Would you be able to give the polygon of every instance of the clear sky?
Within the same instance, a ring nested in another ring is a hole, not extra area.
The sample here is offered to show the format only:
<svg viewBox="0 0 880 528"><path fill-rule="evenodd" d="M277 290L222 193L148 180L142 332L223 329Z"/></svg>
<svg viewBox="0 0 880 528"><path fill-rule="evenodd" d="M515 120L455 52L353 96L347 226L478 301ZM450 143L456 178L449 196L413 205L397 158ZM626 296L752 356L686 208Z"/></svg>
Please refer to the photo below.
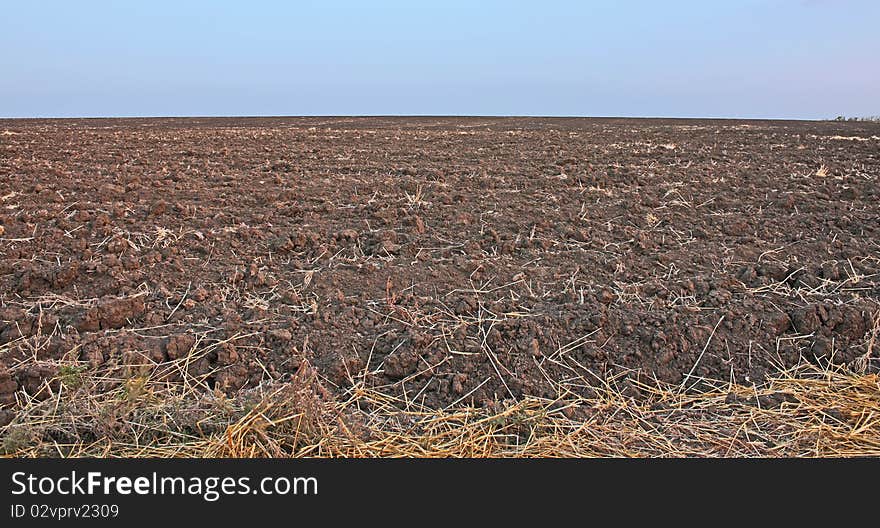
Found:
<svg viewBox="0 0 880 528"><path fill-rule="evenodd" d="M880 114L880 0L530 1L461 0L425 1L165 1L28 1L0 0L0 117L65 116L278 115L440 114L825 118Z"/></svg>

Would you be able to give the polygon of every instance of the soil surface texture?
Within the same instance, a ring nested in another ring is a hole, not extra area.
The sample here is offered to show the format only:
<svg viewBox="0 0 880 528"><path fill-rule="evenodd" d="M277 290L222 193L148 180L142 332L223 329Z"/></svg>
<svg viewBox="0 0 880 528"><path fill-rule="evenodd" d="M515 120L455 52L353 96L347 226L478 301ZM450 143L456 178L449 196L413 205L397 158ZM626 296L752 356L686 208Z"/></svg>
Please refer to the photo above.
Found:
<svg viewBox="0 0 880 528"><path fill-rule="evenodd" d="M658 381L690 389L708 378L760 384L769 373L807 362L878 368L880 292L880 123L427 117L423 118L296 118L0 120L0 409L6 422L14 416L18 394L41 394L78 369L96 369L115 379L164 366L170 383L186 374L203 383L200 390L231 394L313 368L329 392L342 397L358 384L437 408L463 403L481 406L529 395L552 398L560 388L587 394L608 379L636 395L641 382Z"/></svg>

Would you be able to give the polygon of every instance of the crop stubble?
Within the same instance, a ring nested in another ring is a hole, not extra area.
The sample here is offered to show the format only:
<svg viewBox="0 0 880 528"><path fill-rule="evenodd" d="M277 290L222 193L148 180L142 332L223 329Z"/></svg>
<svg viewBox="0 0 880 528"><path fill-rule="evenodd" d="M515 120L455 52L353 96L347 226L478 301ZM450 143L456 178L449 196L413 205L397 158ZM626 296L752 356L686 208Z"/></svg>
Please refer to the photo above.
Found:
<svg viewBox="0 0 880 528"><path fill-rule="evenodd" d="M49 399L85 374L104 379L102 390L115 390L141 378L188 385L189 394L241 394L313 374L327 400L366 390L426 409L496 406L529 398L592 397L611 378L621 394L638 398L648 382L697 391L712 379L759 386L776 373L806 364L868 372L877 371L880 285L880 125L867 123L590 119L386 118L0 120L0 183L0 426L10 422L29 399Z"/></svg>

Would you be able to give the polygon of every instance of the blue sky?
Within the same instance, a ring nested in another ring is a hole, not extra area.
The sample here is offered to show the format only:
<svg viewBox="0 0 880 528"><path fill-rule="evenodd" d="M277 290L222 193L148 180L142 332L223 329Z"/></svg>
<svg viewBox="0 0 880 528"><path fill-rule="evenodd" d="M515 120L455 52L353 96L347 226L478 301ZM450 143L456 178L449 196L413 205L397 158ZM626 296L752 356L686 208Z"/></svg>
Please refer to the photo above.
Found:
<svg viewBox="0 0 880 528"><path fill-rule="evenodd" d="M822 118L880 114L880 5L877 0L603 1L334 1L88 1L0 1L0 117L67 116L441 114Z"/></svg>

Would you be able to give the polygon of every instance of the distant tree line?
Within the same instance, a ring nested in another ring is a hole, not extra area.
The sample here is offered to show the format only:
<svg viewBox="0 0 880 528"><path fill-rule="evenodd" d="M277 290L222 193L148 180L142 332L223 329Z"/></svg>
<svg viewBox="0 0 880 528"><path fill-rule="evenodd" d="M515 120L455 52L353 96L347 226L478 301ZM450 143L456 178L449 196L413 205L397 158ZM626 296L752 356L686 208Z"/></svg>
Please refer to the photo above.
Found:
<svg viewBox="0 0 880 528"><path fill-rule="evenodd" d="M880 116L853 117L846 117L842 115L838 115L835 119L835 121L863 122L880 122Z"/></svg>

